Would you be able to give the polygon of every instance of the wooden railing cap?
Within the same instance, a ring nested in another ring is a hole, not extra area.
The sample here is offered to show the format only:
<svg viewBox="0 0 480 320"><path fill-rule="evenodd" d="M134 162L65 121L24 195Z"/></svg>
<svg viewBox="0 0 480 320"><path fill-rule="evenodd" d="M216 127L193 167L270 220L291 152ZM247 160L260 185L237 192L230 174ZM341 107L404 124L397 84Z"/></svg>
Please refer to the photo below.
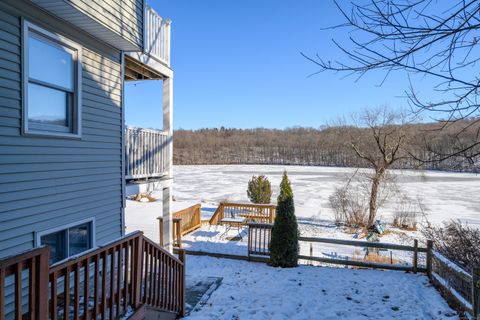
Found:
<svg viewBox="0 0 480 320"><path fill-rule="evenodd" d="M78 255L70 257L66 260L64 260L52 265L50 268L50 273L52 273L62 269L68 266L73 265L84 260L101 253L106 251L118 245L135 238L140 237L145 238L142 231L135 231L130 233L119 239L114 240L101 246L83 252Z"/></svg>
<svg viewBox="0 0 480 320"><path fill-rule="evenodd" d="M0 269L3 269L8 267L12 265L23 261L43 254L49 253L50 250L48 246L42 246L37 248L25 251L18 254L12 255L1 259L0 262Z"/></svg>

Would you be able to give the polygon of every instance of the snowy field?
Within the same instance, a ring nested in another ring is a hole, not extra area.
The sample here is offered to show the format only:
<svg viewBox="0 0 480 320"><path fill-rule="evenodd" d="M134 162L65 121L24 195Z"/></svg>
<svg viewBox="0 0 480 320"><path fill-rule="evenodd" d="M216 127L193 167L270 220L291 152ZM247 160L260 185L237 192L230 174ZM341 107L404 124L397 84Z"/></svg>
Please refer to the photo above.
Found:
<svg viewBox="0 0 480 320"><path fill-rule="evenodd" d="M188 256L187 274L192 277L223 277L222 283L205 303L197 306L186 319L406 319L458 319L456 313L452 311L434 288L430 286L425 276L392 271L358 270L339 268L322 268L303 266L291 269L272 268L262 263L256 263L204 257Z"/></svg>
<svg viewBox="0 0 480 320"><path fill-rule="evenodd" d="M292 166L244 165L216 165L212 166L174 166L174 197L178 201L201 202L203 207L206 212L214 210L219 202L223 200L244 202L248 200L246 193L247 184L252 175L266 175L271 181L274 194L272 201L276 200L282 173L285 168L288 172L294 192L297 218L305 220L314 221L333 221L333 213L328 199L347 174L351 173L355 170L348 168ZM420 198L426 207L429 221L437 223L451 219L458 219L480 227L480 175L464 173L449 173L443 172L398 170L394 172L400 189L412 199ZM391 201L378 211L382 219L390 222L397 203Z"/></svg>

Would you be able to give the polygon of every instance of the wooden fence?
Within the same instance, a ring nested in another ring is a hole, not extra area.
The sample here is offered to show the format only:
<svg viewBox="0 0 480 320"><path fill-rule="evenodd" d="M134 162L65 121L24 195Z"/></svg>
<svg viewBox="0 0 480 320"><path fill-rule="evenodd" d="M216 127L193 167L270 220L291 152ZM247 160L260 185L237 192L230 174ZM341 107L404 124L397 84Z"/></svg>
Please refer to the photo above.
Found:
<svg viewBox="0 0 480 320"><path fill-rule="evenodd" d="M251 204L229 203L221 202L210 220L210 224L217 225L221 223L220 221L225 217L240 217L245 218L247 223L253 222L260 223L273 223L275 218L276 210L276 206L271 204Z"/></svg>
<svg viewBox="0 0 480 320"><path fill-rule="evenodd" d="M72 259L48 267L49 248L37 249L0 262L0 320L6 319L4 279L13 272L15 276L15 290L14 319L97 319L97 317L115 319L120 317L131 307L134 311L143 305L150 305L165 311L184 315L185 296L184 251L180 252L178 259L148 239L139 231L121 239ZM28 269L28 304L22 303L22 270Z"/></svg>
<svg viewBox="0 0 480 320"><path fill-rule="evenodd" d="M348 259L321 257L313 255L312 250L310 255L300 255L298 259L303 260L332 264L336 264L360 267L371 268L399 270L417 272L427 272L427 266L419 266L419 253L427 253L427 248L418 247L418 241L415 240L413 246L409 246L385 243L335 239L310 237L299 237L300 242L318 243L340 245L354 247L396 250L410 252L412 252L412 264L399 264L389 263L380 263L368 261L363 261L359 259ZM271 237L272 224L264 224L250 223L249 225L248 256L258 255L269 256L269 245Z"/></svg>
<svg viewBox="0 0 480 320"><path fill-rule="evenodd" d="M172 137L165 132L156 130L130 127L127 127L125 131L125 153L126 157L125 174L125 179L134 179L160 177L166 175L170 166L168 154L169 150L168 146Z"/></svg>
<svg viewBox="0 0 480 320"><path fill-rule="evenodd" d="M470 274L438 252L432 249L432 268L429 276L431 280L444 294L447 298L461 309L467 312L475 319L480 319L480 268L474 268Z"/></svg>

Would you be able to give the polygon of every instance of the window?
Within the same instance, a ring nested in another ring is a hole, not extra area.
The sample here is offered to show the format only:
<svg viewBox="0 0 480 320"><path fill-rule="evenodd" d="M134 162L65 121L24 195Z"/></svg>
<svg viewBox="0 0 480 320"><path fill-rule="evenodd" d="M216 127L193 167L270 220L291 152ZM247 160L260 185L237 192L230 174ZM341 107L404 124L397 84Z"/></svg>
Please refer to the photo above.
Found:
<svg viewBox="0 0 480 320"><path fill-rule="evenodd" d="M24 20L23 44L24 48L23 71L23 88L24 92L23 97L24 108L23 131L27 134L38 134L58 136L80 137L80 109L81 47L74 42L40 28Z"/></svg>
<svg viewBox="0 0 480 320"><path fill-rule="evenodd" d="M65 227L62 229L49 230L39 233L37 236L38 245L46 245L50 247L50 264L52 264L65 259L71 256L77 255L94 247L93 221L86 222L80 223L74 225Z"/></svg>

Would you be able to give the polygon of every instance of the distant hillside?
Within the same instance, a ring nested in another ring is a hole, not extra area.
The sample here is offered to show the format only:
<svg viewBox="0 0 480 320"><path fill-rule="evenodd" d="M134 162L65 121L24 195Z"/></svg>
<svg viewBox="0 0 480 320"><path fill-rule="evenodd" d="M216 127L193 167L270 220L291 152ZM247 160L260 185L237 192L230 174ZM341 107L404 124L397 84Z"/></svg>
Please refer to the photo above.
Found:
<svg viewBox="0 0 480 320"><path fill-rule="evenodd" d="M329 166L363 166L362 162L357 158L348 144L351 135L367 137L369 133L366 128L344 127L327 127L319 129L305 128L291 128L283 130L258 128L254 129L238 129L220 128L193 130L178 130L174 132L174 163L187 165L196 164L275 164ZM439 155L446 155L460 150L463 142L467 143L478 138L478 125L474 128L470 127L459 136L459 128L467 127L468 122L461 122L441 130L442 123L408 125L412 153L422 159L433 159ZM474 171L480 161L478 154L470 153L449 158L441 163L433 162L424 164L422 168L431 169L465 171ZM407 160L397 164L403 168L413 168L418 167L418 162Z"/></svg>

